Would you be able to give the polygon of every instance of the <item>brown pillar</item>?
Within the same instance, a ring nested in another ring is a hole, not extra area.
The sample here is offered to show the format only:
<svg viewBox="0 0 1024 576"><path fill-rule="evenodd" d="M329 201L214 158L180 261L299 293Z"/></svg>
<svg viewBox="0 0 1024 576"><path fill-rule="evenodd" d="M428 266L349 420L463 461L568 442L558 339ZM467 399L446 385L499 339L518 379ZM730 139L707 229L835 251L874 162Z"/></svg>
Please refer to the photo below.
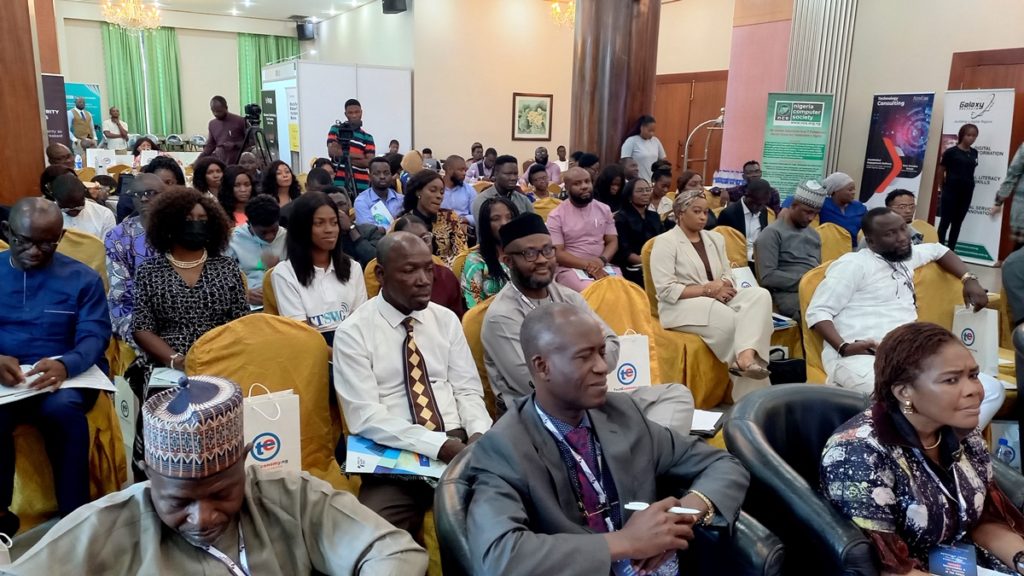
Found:
<svg viewBox="0 0 1024 576"><path fill-rule="evenodd" d="M622 141L640 115L653 113L658 38L661 0L581 0L577 5L574 57L571 135L571 149L598 153L603 166L618 160Z"/></svg>
<svg viewBox="0 0 1024 576"><path fill-rule="evenodd" d="M21 197L39 195L38 178L44 166L43 157L44 140L42 107L39 91L40 75L37 69L33 37L33 0L2 0L0 4L0 36L4 39L0 57L0 70L4 70L3 95L0 101L0 156L3 160L3 168L0 172L0 205L9 205Z"/></svg>

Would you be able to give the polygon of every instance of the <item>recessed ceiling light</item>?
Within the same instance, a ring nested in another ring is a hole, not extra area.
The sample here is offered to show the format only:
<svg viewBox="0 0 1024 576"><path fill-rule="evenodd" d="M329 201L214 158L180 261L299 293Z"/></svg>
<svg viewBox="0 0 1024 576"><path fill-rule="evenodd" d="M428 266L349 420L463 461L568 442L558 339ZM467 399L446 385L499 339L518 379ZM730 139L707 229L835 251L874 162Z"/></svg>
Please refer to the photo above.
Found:
<svg viewBox="0 0 1024 576"><path fill-rule="evenodd" d="M317 54L317 50L315 49L311 49L309 53L312 55L316 55Z"/></svg>
<svg viewBox="0 0 1024 576"><path fill-rule="evenodd" d="M351 5L354 7L358 6L358 0L351 0Z"/></svg>
<svg viewBox="0 0 1024 576"><path fill-rule="evenodd" d="M231 9L231 13L233 16L237 16L239 13L238 9L234 7Z"/></svg>
<svg viewBox="0 0 1024 576"><path fill-rule="evenodd" d="M246 7L251 7L252 3L251 0L243 0L243 6Z"/></svg>
<svg viewBox="0 0 1024 576"><path fill-rule="evenodd" d="M332 17L337 15L337 11L335 10L333 6L326 12L330 15L328 16L332 16Z"/></svg>
<svg viewBox="0 0 1024 576"><path fill-rule="evenodd" d="M317 17L311 17L307 20L310 22L314 24L316 24L320 22L320 19Z"/></svg>

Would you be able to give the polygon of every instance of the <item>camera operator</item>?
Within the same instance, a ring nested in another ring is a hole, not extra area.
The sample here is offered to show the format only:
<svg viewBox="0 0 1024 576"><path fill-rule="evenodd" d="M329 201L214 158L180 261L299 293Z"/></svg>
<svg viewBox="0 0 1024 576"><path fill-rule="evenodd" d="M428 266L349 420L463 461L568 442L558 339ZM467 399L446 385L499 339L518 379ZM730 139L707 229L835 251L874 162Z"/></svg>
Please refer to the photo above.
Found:
<svg viewBox="0 0 1024 576"><path fill-rule="evenodd" d="M245 120L240 116L229 112L226 99L218 95L211 98L210 107L214 117L208 124L209 133L206 144L199 157L212 156L226 164L233 164L237 163L246 133L247 125Z"/></svg>
<svg viewBox="0 0 1024 576"><path fill-rule="evenodd" d="M327 137L327 150L333 164L335 187L345 187L350 195L354 197L370 187L369 162L377 155L373 137L362 129L362 110L360 102L355 99L348 99L345 104L345 112L346 122L332 126ZM348 155L352 170L352 176L356 190L348 190L346 183L347 176L344 158L344 142L348 140Z"/></svg>

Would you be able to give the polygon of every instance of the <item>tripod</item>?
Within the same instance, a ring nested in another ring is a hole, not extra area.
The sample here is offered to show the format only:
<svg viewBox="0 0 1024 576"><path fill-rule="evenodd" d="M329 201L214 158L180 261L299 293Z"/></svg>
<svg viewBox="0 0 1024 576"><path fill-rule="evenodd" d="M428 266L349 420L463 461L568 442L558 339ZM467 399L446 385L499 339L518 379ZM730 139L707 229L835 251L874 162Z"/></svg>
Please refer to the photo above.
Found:
<svg viewBox="0 0 1024 576"><path fill-rule="evenodd" d="M351 200L354 204L355 198L358 194L352 168L350 154L350 146L351 140L347 138L339 138L341 149L341 157L331 159L336 162L336 166L342 168L345 174L345 190Z"/></svg>
<svg viewBox="0 0 1024 576"><path fill-rule="evenodd" d="M235 162L237 165L243 153L251 150L257 157L262 169L266 169L274 160L267 142L265 134L260 126L258 125L248 125L239 155Z"/></svg>

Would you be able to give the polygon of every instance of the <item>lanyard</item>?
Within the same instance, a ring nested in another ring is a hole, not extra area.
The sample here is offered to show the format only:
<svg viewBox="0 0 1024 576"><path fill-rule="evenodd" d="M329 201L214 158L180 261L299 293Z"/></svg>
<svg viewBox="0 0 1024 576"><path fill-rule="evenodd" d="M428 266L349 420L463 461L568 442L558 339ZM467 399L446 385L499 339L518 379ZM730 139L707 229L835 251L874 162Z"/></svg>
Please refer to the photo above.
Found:
<svg viewBox="0 0 1024 576"><path fill-rule="evenodd" d="M514 282L509 282L509 284L517 293L522 301L532 310L537 310L537 305L533 301L528 298L516 287ZM554 299L549 289L548 299L552 303L554 303ZM538 413L542 415L542 413L538 408Z"/></svg>
<svg viewBox="0 0 1024 576"><path fill-rule="evenodd" d="M586 462L571 446L553 424L548 415L534 402L535 409L539 417L546 428L555 438L567 448L588 481L598 496L600 508L597 513L601 514L607 526L609 532L617 531L609 514L610 510L606 493L601 483L592 471ZM600 445L595 442L595 459L598 465L598 472L603 473L601 467L602 453ZM582 494L578 502L580 508L586 515L590 515L582 503Z"/></svg>
<svg viewBox="0 0 1024 576"><path fill-rule="evenodd" d="M938 477L923 455L921 450L914 449L915 454L923 466L947 498L958 503L959 508L956 512L956 516L958 520L958 528L956 536L958 540L963 536L962 531L959 527L963 522L960 514L967 515L967 504L963 497L962 490L960 487L959 477L957 473L957 467L955 461L951 467L955 488L957 493L955 499L944 484Z"/></svg>
<svg viewBox="0 0 1024 576"><path fill-rule="evenodd" d="M200 547L225 565L234 576L250 576L250 572L247 561L247 557L242 530L239 522L238 528L239 540L239 560L240 566L224 553L212 545Z"/></svg>

